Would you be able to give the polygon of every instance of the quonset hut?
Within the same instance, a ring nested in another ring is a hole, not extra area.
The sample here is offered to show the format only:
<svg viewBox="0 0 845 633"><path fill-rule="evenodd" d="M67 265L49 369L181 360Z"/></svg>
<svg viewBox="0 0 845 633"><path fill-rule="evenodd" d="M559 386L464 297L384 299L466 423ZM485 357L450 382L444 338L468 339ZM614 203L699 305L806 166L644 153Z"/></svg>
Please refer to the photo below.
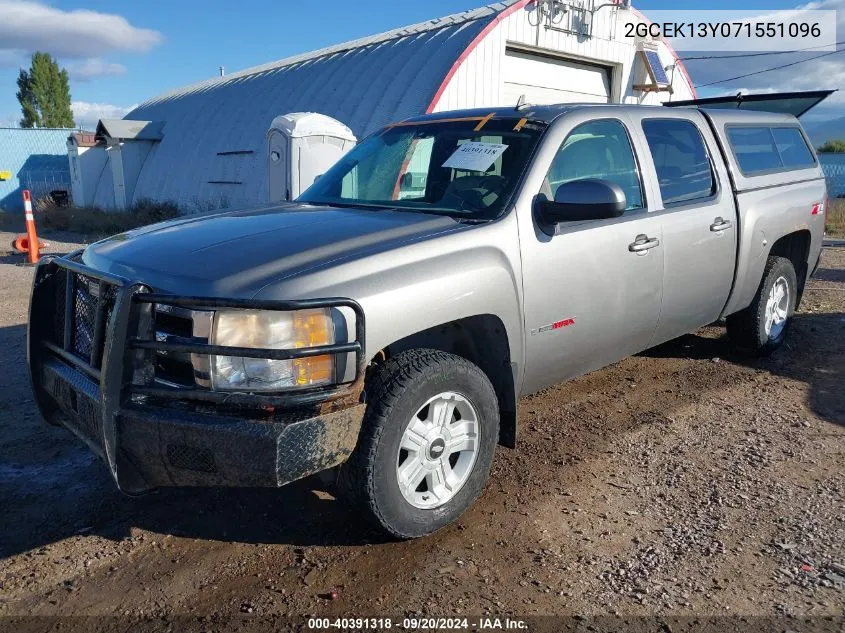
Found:
<svg viewBox="0 0 845 633"><path fill-rule="evenodd" d="M579 0L510 0L315 51L187 86L150 99L126 115L140 130L154 130L157 134L110 136L108 130L125 128L102 120L96 140L105 151L93 163L100 174L95 186L85 186L84 203L119 209L141 198L173 201L188 210L259 204L268 200L266 135L271 122L280 114L308 111L325 114L347 125L359 139L388 123L422 113L461 108L515 104L521 94L532 104L571 102L652 103L695 98L694 88L681 62L665 42L625 38L626 23L645 20L627 1ZM113 168L103 169L102 159L107 157ZM76 151L71 138L71 163ZM85 173L84 156L77 156Z"/></svg>

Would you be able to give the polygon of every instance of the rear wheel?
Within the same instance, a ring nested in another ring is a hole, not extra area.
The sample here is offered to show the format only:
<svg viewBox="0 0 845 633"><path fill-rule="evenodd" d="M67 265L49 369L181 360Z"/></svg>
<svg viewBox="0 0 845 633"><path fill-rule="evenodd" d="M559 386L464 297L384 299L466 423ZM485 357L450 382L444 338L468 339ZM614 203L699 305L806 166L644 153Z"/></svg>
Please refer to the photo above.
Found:
<svg viewBox="0 0 845 633"><path fill-rule="evenodd" d="M761 283L752 303L748 308L727 317L727 328L729 336L737 347L758 356L768 355L781 346L785 339L795 309L798 293L798 285L795 271L791 260L781 257L769 257Z"/></svg>
<svg viewBox="0 0 845 633"><path fill-rule="evenodd" d="M486 483L498 437L499 415L497 397L487 376L476 366L463 358L435 350L411 350L390 358L371 380L367 390L368 406L358 444L349 461L340 467L339 490L384 531L397 538L415 538L431 533L455 520L474 502Z"/></svg>

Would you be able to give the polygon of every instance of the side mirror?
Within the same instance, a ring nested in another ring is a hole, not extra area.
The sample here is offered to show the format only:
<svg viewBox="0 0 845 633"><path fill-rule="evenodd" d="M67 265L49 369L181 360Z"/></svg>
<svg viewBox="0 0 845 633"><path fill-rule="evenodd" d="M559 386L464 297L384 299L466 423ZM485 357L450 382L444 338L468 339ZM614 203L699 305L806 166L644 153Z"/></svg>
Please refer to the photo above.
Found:
<svg viewBox="0 0 845 633"><path fill-rule="evenodd" d="M600 179L583 179L563 183L557 188L554 201L543 200L538 202L538 211L542 220L549 224L556 224L561 222L593 220L620 217L627 206L625 193L619 185L611 181Z"/></svg>

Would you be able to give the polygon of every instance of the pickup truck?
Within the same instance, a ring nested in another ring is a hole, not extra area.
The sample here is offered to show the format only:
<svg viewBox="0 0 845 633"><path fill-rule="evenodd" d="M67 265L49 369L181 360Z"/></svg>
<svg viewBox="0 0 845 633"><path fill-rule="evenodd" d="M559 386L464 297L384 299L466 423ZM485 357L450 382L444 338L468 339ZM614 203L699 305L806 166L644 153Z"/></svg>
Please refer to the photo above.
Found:
<svg viewBox="0 0 845 633"><path fill-rule="evenodd" d="M115 236L63 257L45 257L36 268L28 331L29 366L37 404L46 421L67 426L102 457L119 489L132 495L165 486L280 486L323 470L336 475L337 492L395 539L420 537L454 521L472 504L485 486L496 446L516 447L518 397L594 370L724 318L730 340L751 354L767 355L782 345L806 281L819 264L827 190L819 163L797 119L787 115L731 110L571 104L447 112L422 116L387 126L366 138L293 202L172 221Z"/></svg>

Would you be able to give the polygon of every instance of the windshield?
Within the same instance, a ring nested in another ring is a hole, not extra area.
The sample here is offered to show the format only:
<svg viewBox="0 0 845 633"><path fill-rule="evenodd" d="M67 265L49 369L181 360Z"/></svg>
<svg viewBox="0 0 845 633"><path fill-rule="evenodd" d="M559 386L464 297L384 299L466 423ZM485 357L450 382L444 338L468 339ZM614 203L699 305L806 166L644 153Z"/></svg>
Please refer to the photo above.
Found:
<svg viewBox="0 0 845 633"><path fill-rule="evenodd" d="M397 124L367 138L347 154L298 198L300 202L330 205L412 210L482 220L498 217L510 199L546 124L515 118L468 117L463 119L441 120Z"/></svg>

